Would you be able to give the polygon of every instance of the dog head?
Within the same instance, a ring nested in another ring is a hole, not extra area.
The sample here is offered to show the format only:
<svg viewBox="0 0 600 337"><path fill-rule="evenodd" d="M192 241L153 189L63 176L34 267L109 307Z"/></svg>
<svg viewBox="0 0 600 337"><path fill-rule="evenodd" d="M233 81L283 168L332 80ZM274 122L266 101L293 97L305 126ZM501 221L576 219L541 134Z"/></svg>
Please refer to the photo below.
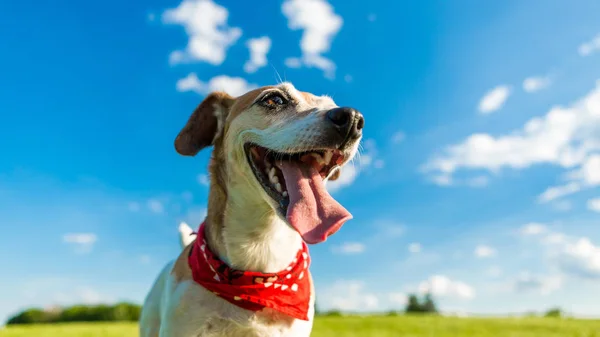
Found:
<svg viewBox="0 0 600 337"><path fill-rule="evenodd" d="M182 155L193 156L205 147L214 146L211 162L211 186L218 186L228 198L235 196L237 205L242 200L245 204L271 211L284 220L301 235L304 241L312 244L324 241L341 227L343 223L351 218L351 214L335 201L325 189L325 181L337 179L343 166L355 156L361 139L364 119L361 113L351 108L337 106L331 98L298 91L289 83L283 83L276 86L268 86L253 90L235 99L222 91L209 94L193 113L175 140L175 149Z"/></svg>

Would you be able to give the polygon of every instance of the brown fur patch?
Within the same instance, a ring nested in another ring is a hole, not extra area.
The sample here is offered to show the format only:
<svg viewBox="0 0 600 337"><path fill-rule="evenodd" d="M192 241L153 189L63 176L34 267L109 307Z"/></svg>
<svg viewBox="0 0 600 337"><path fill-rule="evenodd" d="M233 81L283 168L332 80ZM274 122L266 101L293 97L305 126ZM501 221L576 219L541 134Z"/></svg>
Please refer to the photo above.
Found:
<svg viewBox="0 0 600 337"><path fill-rule="evenodd" d="M175 140L175 148L179 154L189 156L194 156L202 149L212 144L214 138L218 131L218 121L214 113L217 106L221 106L224 111L229 110L234 101L231 96L223 92L214 92L207 96L197 107L192 114L183 128L179 133Z"/></svg>

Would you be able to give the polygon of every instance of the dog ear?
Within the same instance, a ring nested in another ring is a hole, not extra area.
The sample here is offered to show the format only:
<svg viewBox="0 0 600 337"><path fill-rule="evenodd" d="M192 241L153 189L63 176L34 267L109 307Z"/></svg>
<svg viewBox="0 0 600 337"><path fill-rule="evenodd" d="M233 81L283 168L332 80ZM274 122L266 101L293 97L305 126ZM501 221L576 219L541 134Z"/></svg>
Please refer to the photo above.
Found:
<svg viewBox="0 0 600 337"><path fill-rule="evenodd" d="M331 174L327 180L329 181L333 181L337 180L340 176L341 174L341 170L343 170L339 167L338 166Z"/></svg>
<svg viewBox="0 0 600 337"><path fill-rule="evenodd" d="M187 156L195 156L200 150L213 144L215 139L220 135L224 126L226 118L230 109L234 102L234 98L224 92L213 92L206 97L196 108L185 125L175 139L175 149L179 154Z"/></svg>

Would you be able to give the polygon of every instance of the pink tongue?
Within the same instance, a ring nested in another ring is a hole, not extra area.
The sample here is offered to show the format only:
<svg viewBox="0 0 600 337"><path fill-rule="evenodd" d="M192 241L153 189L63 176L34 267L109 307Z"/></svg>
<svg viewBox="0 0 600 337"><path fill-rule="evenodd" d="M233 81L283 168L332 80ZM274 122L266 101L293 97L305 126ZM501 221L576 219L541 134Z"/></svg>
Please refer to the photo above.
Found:
<svg viewBox="0 0 600 337"><path fill-rule="evenodd" d="M298 232L306 243L313 244L319 243L325 241L328 236L336 232L344 223L352 218L352 215L331 196L326 189L322 177L314 166L309 164L294 162L280 162L278 166L281 168L285 181L290 200L287 212L287 220Z"/></svg>

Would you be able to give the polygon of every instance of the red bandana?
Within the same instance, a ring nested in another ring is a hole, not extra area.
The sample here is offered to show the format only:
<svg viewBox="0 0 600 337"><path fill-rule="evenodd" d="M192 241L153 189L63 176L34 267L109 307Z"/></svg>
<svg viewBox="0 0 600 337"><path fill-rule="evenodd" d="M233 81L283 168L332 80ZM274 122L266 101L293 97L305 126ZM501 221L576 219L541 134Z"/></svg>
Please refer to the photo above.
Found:
<svg viewBox="0 0 600 337"><path fill-rule="evenodd" d="M267 307L301 320L308 320L308 313L310 298L310 285L308 268L310 261L307 244L303 243L303 247L298 253L293 262L283 271L277 273L267 274L256 272L234 270L212 253L207 245L204 234L204 222L200 227L188 260L194 280L205 288L218 296L239 307L253 311L258 311Z"/></svg>

